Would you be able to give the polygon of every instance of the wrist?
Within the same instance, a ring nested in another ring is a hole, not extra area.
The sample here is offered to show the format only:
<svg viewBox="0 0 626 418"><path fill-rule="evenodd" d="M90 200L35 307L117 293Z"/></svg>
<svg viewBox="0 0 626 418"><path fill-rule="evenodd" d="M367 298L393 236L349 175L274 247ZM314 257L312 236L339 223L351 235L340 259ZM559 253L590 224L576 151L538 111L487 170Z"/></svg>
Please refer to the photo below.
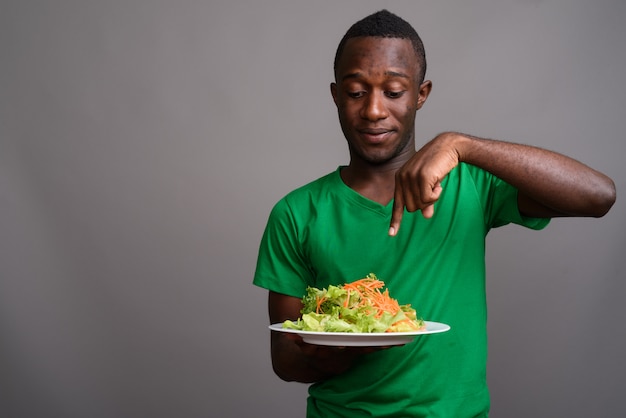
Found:
<svg viewBox="0 0 626 418"><path fill-rule="evenodd" d="M449 147L455 151L457 158L458 162L467 162L470 157L470 152L472 148L473 142L478 139L469 135L458 132L446 132L441 135L446 143L447 141Z"/></svg>

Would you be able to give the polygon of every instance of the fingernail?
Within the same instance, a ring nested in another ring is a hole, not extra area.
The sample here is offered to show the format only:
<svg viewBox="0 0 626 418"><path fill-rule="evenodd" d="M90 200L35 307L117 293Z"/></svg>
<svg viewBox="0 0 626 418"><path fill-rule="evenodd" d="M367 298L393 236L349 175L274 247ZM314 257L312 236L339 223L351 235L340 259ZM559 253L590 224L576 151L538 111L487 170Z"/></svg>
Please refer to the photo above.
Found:
<svg viewBox="0 0 626 418"><path fill-rule="evenodd" d="M396 232L394 227L390 227L389 230L388 234L391 236L395 236L395 234Z"/></svg>

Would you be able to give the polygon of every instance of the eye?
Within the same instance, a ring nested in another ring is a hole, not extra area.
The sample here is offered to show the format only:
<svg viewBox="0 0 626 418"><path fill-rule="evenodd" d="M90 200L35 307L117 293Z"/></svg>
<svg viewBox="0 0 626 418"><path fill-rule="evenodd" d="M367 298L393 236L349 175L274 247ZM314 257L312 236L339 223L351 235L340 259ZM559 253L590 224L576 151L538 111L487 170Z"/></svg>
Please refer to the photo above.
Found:
<svg viewBox="0 0 626 418"><path fill-rule="evenodd" d="M388 97L392 99L396 99L401 97L406 92L404 91L386 91L385 94Z"/></svg>
<svg viewBox="0 0 626 418"><path fill-rule="evenodd" d="M362 97L366 93L363 91L348 91L347 94L348 97L355 99Z"/></svg>

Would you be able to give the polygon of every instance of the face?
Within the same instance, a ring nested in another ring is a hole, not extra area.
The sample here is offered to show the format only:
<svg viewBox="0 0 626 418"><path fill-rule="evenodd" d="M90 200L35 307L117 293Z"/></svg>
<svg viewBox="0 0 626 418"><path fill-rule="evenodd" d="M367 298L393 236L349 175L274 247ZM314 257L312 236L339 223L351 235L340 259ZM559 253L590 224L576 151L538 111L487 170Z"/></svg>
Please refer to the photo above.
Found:
<svg viewBox="0 0 626 418"><path fill-rule="evenodd" d="M424 103L431 89L431 84L428 80L420 85L418 78L419 63L410 40L394 38L359 37L348 40L337 65L336 74L336 83L331 84L331 92L338 110L339 120L350 149L351 161L377 165L388 163L415 152L414 129L415 113Z"/></svg>

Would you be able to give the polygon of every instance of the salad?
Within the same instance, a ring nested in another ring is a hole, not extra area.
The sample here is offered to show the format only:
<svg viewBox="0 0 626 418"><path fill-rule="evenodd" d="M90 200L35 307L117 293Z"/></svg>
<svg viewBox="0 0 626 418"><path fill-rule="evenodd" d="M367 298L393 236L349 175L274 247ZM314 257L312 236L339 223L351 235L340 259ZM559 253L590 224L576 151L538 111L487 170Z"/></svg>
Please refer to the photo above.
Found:
<svg viewBox="0 0 626 418"><path fill-rule="evenodd" d="M308 287L307 291L302 300L304 306L301 311L302 315L296 322L288 320L283 322L283 328L321 332L379 333L384 332L407 332L425 329L425 324L423 320L417 317L416 312L409 304L400 305L397 300L390 297L388 289L382 290L385 286L384 282L378 279L375 274L371 273L364 278L339 286L331 285L323 289Z"/></svg>

